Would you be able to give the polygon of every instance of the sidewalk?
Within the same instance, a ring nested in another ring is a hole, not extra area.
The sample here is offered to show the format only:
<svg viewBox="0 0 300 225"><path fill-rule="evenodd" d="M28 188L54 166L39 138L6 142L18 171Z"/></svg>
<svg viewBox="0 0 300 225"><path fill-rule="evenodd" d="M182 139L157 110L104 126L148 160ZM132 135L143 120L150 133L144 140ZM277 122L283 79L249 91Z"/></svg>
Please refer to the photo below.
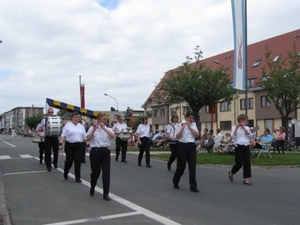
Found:
<svg viewBox="0 0 300 225"><path fill-rule="evenodd" d="M4 186L3 185L3 177L1 169L0 172L0 225L11 225L9 213L7 209L5 195L6 195Z"/></svg>

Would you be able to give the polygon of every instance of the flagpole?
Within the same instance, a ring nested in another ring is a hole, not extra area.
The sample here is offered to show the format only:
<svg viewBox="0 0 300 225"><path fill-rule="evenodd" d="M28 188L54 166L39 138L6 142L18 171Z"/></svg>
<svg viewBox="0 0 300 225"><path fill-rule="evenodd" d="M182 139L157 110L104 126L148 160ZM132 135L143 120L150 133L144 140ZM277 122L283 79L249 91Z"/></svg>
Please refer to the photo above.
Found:
<svg viewBox="0 0 300 225"><path fill-rule="evenodd" d="M248 89L247 76L248 78L247 73L247 61L248 57L247 52L248 45L247 44L247 0L245 0L245 38L244 36L245 40L245 55L246 57L244 61L245 75L245 112L246 116L248 112Z"/></svg>

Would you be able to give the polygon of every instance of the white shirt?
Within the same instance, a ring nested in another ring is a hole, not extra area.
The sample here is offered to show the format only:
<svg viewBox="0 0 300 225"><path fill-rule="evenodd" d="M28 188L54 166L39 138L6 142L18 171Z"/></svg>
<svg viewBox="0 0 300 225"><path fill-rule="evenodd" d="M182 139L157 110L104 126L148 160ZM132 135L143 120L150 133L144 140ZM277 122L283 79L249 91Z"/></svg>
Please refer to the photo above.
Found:
<svg viewBox="0 0 300 225"><path fill-rule="evenodd" d="M86 135L85 128L82 124L78 123L76 125L72 122L71 121L67 123L63 128L61 136L65 137L65 139L66 141L71 143L80 142L84 142L86 138L85 135Z"/></svg>
<svg viewBox="0 0 300 225"><path fill-rule="evenodd" d="M166 133L171 135L172 140L173 139L176 139L176 133L177 133L179 129L178 128L178 123L170 123L172 124L168 124Z"/></svg>
<svg viewBox="0 0 300 225"><path fill-rule="evenodd" d="M252 136L252 134L250 128L247 126L245 126L245 128L249 134L247 135L245 131L240 127L237 130L237 135L235 136L233 135L236 128L236 126L233 126L232 129L231 136L233 140L235 145L242 145L249 146L250 144L250 139Z"/></svg>
<svg viewBox="0 0 300 225"><path fill-rule="evenodd" d="M124 122L120 124L118 121L117 123L113 125L112 130L116 133L120 133L122 130L127 128L127 126Z"/></svg>
<svg viewBox="0 0 300 225"><path fill-rule="evenodd" d="M89 143L91 148L96 147L109 147L111 144L111 138L99 125L93 134L92 138L91 138ZM90 126L90 127L86 135L86 136L90 134L92 132L93 128L93 126ZM112 128L108 128L107 126L104 127L112 132L113 132Z"/></svg>
<svg viewBox="0 0 300 225"><path fill-rule="evenodd" d="M190 130L188 126L185 126L184 131L183 129L182 137L178 139L179 142L186 143L190 143L195 142L195 138L193 134ZM190 124L191 128L199 132L195 122L194 124L194 122ZM184 120L180 123L179 122L178 128L179 126L181 130L181 125L182 123L186 123L186 121Z"/></svg>
<svg viewBox="0 0 300 225"><path fill-rule="evenodd" d="M215 136L214 140L215 144L215 146L217 146L221 145L222 135L221 133L219 133Z"/></svg>
<svg viewBox="0 0 300 225"><path fill-rule="evenodd" d="M149 139L150 135L150 128L149 124L140 124L137 129L136 133L140 135L140 138L144 137L148 137Z"/></svg>
<svg viewBox="0 0 300 225"><path fill-rule="evenodd" d="M44 137L45 135L45 119L42 119L40 123L37 125L36 130L37 131L39 132L39 136ZM43 130L44 131L39 131L39 128L42 128Z"/></svg>

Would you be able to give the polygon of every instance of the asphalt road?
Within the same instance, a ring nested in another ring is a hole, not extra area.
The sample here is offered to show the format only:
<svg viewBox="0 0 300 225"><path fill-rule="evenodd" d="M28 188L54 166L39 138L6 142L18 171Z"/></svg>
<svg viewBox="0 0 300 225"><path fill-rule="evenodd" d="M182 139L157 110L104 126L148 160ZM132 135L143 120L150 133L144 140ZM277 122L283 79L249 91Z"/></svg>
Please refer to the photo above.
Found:
<svg viewBox="0 0 300 225"><path fill-rule="evenodd" d="M197 166L197 177L199 193L189 191L188 176L188 171L186 170L179 184L180 190L173 189L172 178L176 166L172 164L172 172L167 171L166 161L151 159L152 168L146 168L144 159L142 168L137 166L137 156L129 154L127 158L127 163L116 162L112 152L110 196L113 200L109 202L102 200L102 179L99 179L94 197L89 197L89 185L90 167L89 162L82 165L81 172L83 183L79 184L74 181L74 172L72 166L70 177L66 182L63 178L63 157L59 157L59 168L47 173L45 165L40 165L38 159L38 145L31 142L31 138L18 137L13 141L8 135L0 135L0 163L6 195L7 206L12 225L32 225L49 224L53 225L72 224L175 224L190 225L194 224L205 225L247 225L251 224L274 225L298 225L300 218L299 210L300 168L264 168L252 167L252 187L242 184L242 171L235 175L233 183L228 180L229 166Z"/></svg>

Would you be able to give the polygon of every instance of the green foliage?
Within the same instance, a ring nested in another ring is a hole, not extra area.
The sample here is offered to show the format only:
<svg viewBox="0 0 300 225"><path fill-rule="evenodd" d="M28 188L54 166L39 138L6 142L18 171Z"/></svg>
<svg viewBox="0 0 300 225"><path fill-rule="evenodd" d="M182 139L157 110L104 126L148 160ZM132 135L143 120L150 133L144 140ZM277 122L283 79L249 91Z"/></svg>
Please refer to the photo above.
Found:
<svg viewBox="0 0 300 225"><path fill-rule="evenodd" d="M258 79L256 83L267 91L267 95L266 96L269 102L273 102L276 108L280 114L282 118L283 125L286 129L288 126L288 120L291 113L300 108L300 90L299 86L300 82L300 58L296 49L296 44L294 42L292 51L288 51L288 56L284 58L280 58L275 62L273 62L273 58L271 58L272 53L267 46L265 55L267 63L267 66L264 66L262 70L262 77Z"/></svg>
<svg viewBox="0 0 300 225"><path fill-rule="evenodd" d="M202 57L202 52L197 45L194 53L196 62L192 62L192 58L188 57L186 62L176 69L168 72L169 76L164 78L159 84L154 94L158 103L167 103L172 104L185 101L190 107L193 112L196 112L196 122L199 122L199 115L198 113L202 107L222 101L232 102L236 92L230 84L230 75L227 74L228 68L226 68L222 65L216 70L214 70L200 61Z"/></svg>
<svg viewBox="0 0 300 225"><path fill-rule="evenodd" d="M38 123L39 124L43 117L43 115L33 115L33 116L25 118L25 124L29 126L30 130L32 130L32 129L37 127Z"/></svg>

